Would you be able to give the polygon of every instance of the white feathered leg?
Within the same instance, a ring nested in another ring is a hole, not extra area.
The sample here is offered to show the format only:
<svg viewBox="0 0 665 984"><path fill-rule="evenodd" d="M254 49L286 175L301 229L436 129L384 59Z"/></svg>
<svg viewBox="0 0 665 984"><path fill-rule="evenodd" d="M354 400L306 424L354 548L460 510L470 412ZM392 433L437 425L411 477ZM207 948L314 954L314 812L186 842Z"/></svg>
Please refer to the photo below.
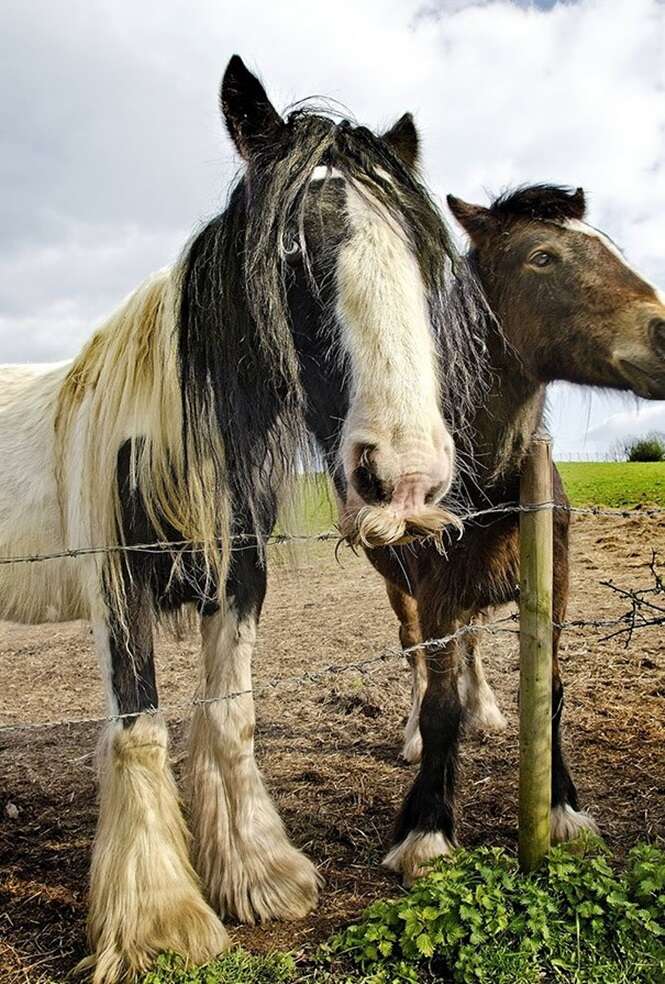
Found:
<svg viewBox="0 0 665 984"><path fill-rule="evenodd" d="M218 614L202 619L204 675L200 696L207 699L235 693L231 699L203 704L195 710L192 734L191 784L195 863L210 900L220 913L228 913L248 923L275 918L296 919L306 916L317 904L319 879L313 864L289 842L283 825L265 787L254 757L254 703L251 691L251 661L256 635L256 616L252 613L240 618L232 599Z"/></svg>
<svg viewBox="0 0 665 984"><path fill-rule="evenodd" d="M411 707L404 733L404 741L401 756L407 763L414 764L420 762L422 754L422 739L420 729L420 715L422 702L427 686L427 674L425 656L420 652L415 652L410 655L409 659L412 677L411 698Z"/></svg>
<svg viewBox="0 0 665 984"><path fill-rule="evenodd" d="M176 951L192 963L205 963L224 949L229 941L220 920L205 902L188 854L189 838L180 809L175 783L168 762L166 724L157 716L141 715L129 727L117 722L108 727L99 748L99 818L92 856L88 933L92 954L82 965L92 970L94 984L109 984L148 970L155 957L162 951Z"/></svg>

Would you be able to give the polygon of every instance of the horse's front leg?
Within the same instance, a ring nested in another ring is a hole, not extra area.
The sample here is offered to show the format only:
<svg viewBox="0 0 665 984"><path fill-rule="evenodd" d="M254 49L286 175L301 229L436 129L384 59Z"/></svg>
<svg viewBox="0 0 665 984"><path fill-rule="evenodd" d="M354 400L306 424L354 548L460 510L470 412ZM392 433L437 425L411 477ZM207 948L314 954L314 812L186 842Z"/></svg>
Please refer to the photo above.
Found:
<svg viewBox="0 0 665 984"><path fill-rule="evenodd" d="M384 866L402 874L405 884L409 884L426 870L426 863L437 856L449 854L455 846L455 791L459 739L462 711L458 688L457 648L456 640L437 647L426 647L427 686L420 711L420 730L422 738L422 757L419 773L403 804L395 829L395 844L384 860ZM425 639L445 637L454 631L456 625L450 621L442 624L424 617L428 606L421 606L421 620Z"/></svg>
<svg viewBox="0 0 665 984"><path fill-rule="evenodd" d="M255 711L252 690L251 666L258 621L266 589L266 573L253 549L236 554L224 605L217 613L202 617L203 663L199 696L204 702L195 709L192 733L191 788L195 863L211 902L221 914L228 914L248 923L276 918L301 919L316 906L320 880L312 863L289 842L285 829L267 791L254 758Z"/></svg>
<svg viewBox="0 0 665 984"><path fill-rule="evenodd" d="M124 716L106 727L99 748L99 816L92 856L88 932L92 955L82 963L92 970L94 984L108 984L147 970L160 951L175 951L193 963L205 963L228 945L228 938L220 920L204 900L188 854L189 840L168 758L166 723L158 713L153 656L151 604L140 588L128 585L127 624L124 628L114 616L100 617L94 624L96 644L115 714Z"/></svg>

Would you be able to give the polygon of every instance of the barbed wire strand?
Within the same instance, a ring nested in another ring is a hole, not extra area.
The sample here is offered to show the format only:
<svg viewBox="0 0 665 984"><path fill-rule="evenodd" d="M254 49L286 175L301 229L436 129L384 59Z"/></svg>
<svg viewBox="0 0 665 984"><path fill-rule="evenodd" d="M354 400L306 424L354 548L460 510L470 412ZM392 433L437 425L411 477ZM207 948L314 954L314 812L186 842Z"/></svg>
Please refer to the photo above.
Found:
<svg viewBox="0 0 665 984"><path fill-rule="evenodd" d="M146 713L163 713L169 715L195 707L219 703L249 695L260 696L286 685L294 686L309 683L315 683L325 678L351 672L365 673L369 667L406 657L419 650L440 648L470 632L485 631L491 633L508 632L517 633L517 629L506 628L506 623L515 623L518 617L516 612L484 624L470 624L461 627L454 632L440 638L425 640L409 647L387 647L372 656L351 662L330 664L317 670L311 670L299 675L291 675L274 678L257 688L252 688L207 698L196 698L179 704L167 705L150 710L83 718L73 718L44 722L22 722L0 725L0 734L17 730L36 730L74 724L106 723L132 719Z"/></svg>
<svg viewBox="0 0 665 984"><path fill-rule="evenodd" d="M161 553L165 551L184 553L199 553L214 541L177 540L173 541L158 541L134 544L115 544L103 546L83 546L48 553L8 556L0 556L0 565L27 564L59 559L70 559L93 555L115 553ZM619 518L651 518L665 515L665 508L605 509L598 507L572 507L550 501L529 505L505 504L460 514L458 518L462 523L496 515L551 510L563 511L575 515L605 516ZM250 548L257 543L275 545L298 542L320 542L344 540L339 530L330 530L316 534L298 533L294 534L280 533L259 537L255 534L243 533L232 536L232 541L236 544L245 543L246 547L234 545L233 550ZM423 542L440 536L439 533L418 538Z"/></svg>
<svg viewBox="0 0 665 984"><path fill-rule="evenodd" d="M75 725L111 723L135 718L144 714L164 714L170 716L198 707L217 704L245 696L261 697L287 685L294 687L309 683L316 683L326 678L353 672L367 674L370 669L394 660L401 660L418 651L441 648L470 633L486 632L490 634L508 633L518 635L520 629L508 627L508 623L517 623L520 614L516 612L485 623L470 623L445 636L425 640L404 648L398 647L387 647L370 657L346 663L335 663L297 675L289 675L275 678L256 688L251 688L212 697L198 697L188 701L140 711L91 717L68 718L43 722L20 722L0 725L0 734L18 731L33 731ZM563 630L586 628L603 629L621 626L616 632L604 637L601 642L627 632L629 639L636 629L662 625L665 621L665 616L650 621L644 620L637 622L633 611L614 619L574 619L561 622L552 622L553 627ZM649 588L630 592L625 589L619 589L622 594L634 598L653 589ZM618 587L608 582L602 582L614 590ZM660 611L660 606L650 606Z"/></svg>

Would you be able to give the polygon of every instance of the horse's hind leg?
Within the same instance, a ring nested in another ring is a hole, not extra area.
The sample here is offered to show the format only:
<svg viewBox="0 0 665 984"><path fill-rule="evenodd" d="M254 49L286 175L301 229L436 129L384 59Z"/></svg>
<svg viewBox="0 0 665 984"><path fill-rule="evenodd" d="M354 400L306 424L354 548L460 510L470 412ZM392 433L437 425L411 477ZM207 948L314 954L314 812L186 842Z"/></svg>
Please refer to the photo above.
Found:
<svg viewBox="0 0 665 984"><path fill-rule="evenodd" d="M474 617L473 623L482 627L477 630L471 628L460 637L460 646L462 658L458 683L461 701L465 711L465 723L472 728L492 732L500 732L506 729L507 722L497 703L495 695L485 677L480 647L482 628L490 618L485 609Z"/></svg>
<svg viewBox="0 0 665 984"><path fill-rule="evenodd" d="M411 707L404 734L404 740L401 756L407 763L416 763L420 761L422 750L422 741L420 731L420 713L422 701L427 687L427 670L424 651L412 648L418 645L422 639L416 599L409 595L390 581L386 580L386 589L390 603L400 623L399 632L400 642L406 654L412 673L412 684Z"/></svg>
<svg viewBox="0 0 665 984"><path fill-rule="evenodd" d="M290 843L254 759L254 731L255 721L251 666L257 626L266 586L266 573L254 549L244 549L235 554L225 603L219 612L202 617L203 658L202 681L199 696L203 702L195 709L192 736L191 789L195 863L211 902L218 910L250 923L274 918L297 919L305 916L317 903L319 879L312 863Z"/></svg>
<svg viewBox="0 0 665 984"><path fill-rule="evenodd" d="M83 964L94 969L94 984L107 984L146 970L160 951L175 951L193 963L204 963L227 946L227 937L221 922L202 897L199 883L188 857L188 836L168 760L166 723L156 712L157 703L152 646L152 618L149 605L136 589L128 604L128 632L111 617L94 624L97 648L109 682L114 713L128 716L113 722L105 730L99 749L99 816L92 857L88 933L92 954Z"/></svg>
<svg viewBox="0 0 665 984"><path fill-rule="evenodd" d="M584 829L598 834L597 825L589 814L579 810L577 791L563 754L561 743L561 728L564 700L564 692L558 659L558 651L562 624L565 618L569 590L568 535L569 518L567 514L555 510L554 517L553 641L552 709L552 778L551 835L553 842L562 842L573 838Z"/></svg>

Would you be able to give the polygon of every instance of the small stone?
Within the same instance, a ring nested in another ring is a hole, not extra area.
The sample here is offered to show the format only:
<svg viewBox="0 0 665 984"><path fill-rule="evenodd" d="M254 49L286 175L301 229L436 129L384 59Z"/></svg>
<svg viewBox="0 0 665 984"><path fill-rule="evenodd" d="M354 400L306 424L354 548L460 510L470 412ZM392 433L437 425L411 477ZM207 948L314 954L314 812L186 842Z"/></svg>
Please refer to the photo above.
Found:
<svg viewBox="0 0 665 984"><path fill-rule="evenodd" d="M13 820L17 819L19 815L19 808L13 802L8 802L5 807L5 812L8 817Z"/></svg>

